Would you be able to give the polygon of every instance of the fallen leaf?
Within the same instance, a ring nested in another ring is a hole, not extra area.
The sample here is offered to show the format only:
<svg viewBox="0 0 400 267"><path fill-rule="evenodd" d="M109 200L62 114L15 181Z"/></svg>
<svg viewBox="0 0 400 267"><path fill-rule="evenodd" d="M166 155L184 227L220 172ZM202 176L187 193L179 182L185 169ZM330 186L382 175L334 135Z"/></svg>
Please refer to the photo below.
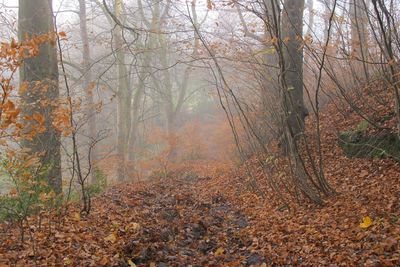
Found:
<svg viewBox="0 0 400 267"><path fill-rule="evenodd" d="M225 250L224 249L220 247L220 248L217 249L214 253L215 256L220 256L224 254Z"/></svg>
<svg viewBox="0 0 400 267"><path fill-rule="evenodd" d="M135 231L136 231L140 229L140 224L133 222L129 223L129 224L125 226L125 231L130 231L128 230Z"/></svg>
<svg viewBox="0 0 400 267"><path fill-rule="evenodd" d="M103 266L105 266L109 263L109 259L105 256L104 255L99 263Z"/></svg>
<svg viewBox="0 0 400 267"><path fill-rule="evenodd" d="M127 263L128 263L130 267L137 267L137 265L136 264L132 262L133 261L129 259Z"/></svg>
<svg viewBox="0 0 400 267"><path fill-rule="evenodd" d="M387 252L395 251L397 244L397 240L395 238L391 237L390 237L386 239L384 245L384 250Z"/></svg>
<svg viewBox="0 0 400 267"><path fill-rule="evenodd" d="M108 241L112 243L115 243L117 239L116 235L113 233L103 239L106 241Z"/></svg>
<svg viewBox="0 0 400 267"><path fill-rule="evenodd" d="M363 178L364 178L369 175L369 172L366 170L362 170L360 174L360 177Z"/></svg>
<svg viewBox="0 0 400 267"><path fill-rule="evenodd" d="M76 221L80 221L81 219L80 214L77 212L75 212L72 217L73 220Z"/></svg>
<svg viewBox="0 0 400 267"><path fill-rule="evenodd" d="M364 229L365 229L369 228L372 224L372 219L368 216L364 217L363 216L363 221L364 222L360 223L360 227Z"/></svg>
<svg viewBox="0 0 400 267"><path fill-rule="evenodd" d="M69 258L67 257L63 259L64 265L71 265L72 264L72 260Z"/></svg>

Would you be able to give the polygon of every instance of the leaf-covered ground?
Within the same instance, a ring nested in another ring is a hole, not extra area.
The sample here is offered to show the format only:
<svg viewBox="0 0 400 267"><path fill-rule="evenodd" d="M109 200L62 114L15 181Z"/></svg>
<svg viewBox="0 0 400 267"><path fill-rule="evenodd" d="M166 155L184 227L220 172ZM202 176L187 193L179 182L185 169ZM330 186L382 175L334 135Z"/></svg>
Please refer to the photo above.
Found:
<svg viewBox="0 0 400 267"><path fill-rule="evenodd" d="M0 265L30 266L36 264L41 265L99 266L135 266L132 264L147 266L232 266L285 264L306 265L327 265L333 263L346 265L395 266L400 263L399 244L400 233L399 220L399 184L394 172L399 167L389 163L382 166L382 162L370 165L350 161L337 172L343 178L341 183L336 184L339 194L329 199L324 208L302 208L292 212L276 210L267 200L250 193L241 194L233 179L217 182L210 178L198 178L194 180L190 177L166 181L112 188L103 196L95 199L93 213L86 218L71 210L63 225L53 226L50 236L45 221L41 230L31 229L36 241L36 252L30 244L22 248L18 244L18 233L12 229L5 229L1 234ZM369 228L364 229L359 226L364 216L371 216L373 223ZM358 169L349 177L345 168L351 169L356 165L368 171L368 175ZM238 178L237 185L243 186Z"/></svg>
<svg viewBox="0 0 400 267"><path fill-rule="evenodd" d="M257 191L266 193L263 197L251 190L245 172L240 170L222 172L204 163L198 164L187 173L181 172L171 179L138 183L110 188L105 194L93 199L93 212L87 217L80 216L77 207L71 206L66 216L62 219L44 217L40 229L32 224L27 238L35 239L35 247L28 241L26 245L20 246L18 229L10 225L0 226L0 266L61 265L78 266L267 266L275 265L334 266L400 266L400 163L390 159L367 159L347 158L338 146L337 133L355 127L360 120L353 110L339 107L343 112L337 112L338 103L331 103L321 116L321 128L323 132L323 151L326 177L337 191L336 195L326 198L324 207L294 205L290 211L274 205L264 178L260 174L257 178ZM386 109L365 101L359 105L369 105L384 115ZM61 221L58 225L49 221ZM386 126L391 127L389 120Z"/></svg>

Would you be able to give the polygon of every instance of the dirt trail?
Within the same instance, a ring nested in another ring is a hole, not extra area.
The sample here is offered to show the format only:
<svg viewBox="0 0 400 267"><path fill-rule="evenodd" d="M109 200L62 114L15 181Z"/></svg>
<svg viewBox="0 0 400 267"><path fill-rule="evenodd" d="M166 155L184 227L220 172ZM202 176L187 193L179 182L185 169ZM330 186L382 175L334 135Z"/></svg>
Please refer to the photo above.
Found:
<svg viewBox="0 0 400 267"><path fill-rule="evenodd" d="M130 194L132 201L139 199L139 203L133 209L141 226L140 234L125 238L129 242L121 249L126 264L121 262L120 266L129 266L128 261L130 260L137 265L154 263L158 266L191 265L196 266L213 265L218 266L225 264L230 266L239 265L248 265L261 264L264 260L259 254L251 253L248 249L252 242L242 232L248 225L247 219L221 195L217 194L208 199L202 199L198 194L197 187L202 181L173 180L175 181L159 182L154 184L150 187Z"/></svg>

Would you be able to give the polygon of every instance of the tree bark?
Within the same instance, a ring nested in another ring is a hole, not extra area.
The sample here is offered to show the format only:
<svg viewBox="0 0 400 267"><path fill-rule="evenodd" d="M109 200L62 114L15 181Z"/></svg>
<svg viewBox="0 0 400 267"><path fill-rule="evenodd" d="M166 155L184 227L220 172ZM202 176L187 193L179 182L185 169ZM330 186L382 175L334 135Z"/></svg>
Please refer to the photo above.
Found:
<svg viewBox="0 0 400 267"><path fill-rule="evenodd" d="M271 108L271 104L274 103L278 94L279 83L278 79L279 67L278 57L272 42L268 42L265 46L265 50L267 51L264 56L265 68L264 67L263 79L264 79L261 93L262 101L262 105L264 110L265 116L268 116L268 112ZM273 33L275 27L279 27L279 25L275 25L276 22L274 12L278 11L276 6L274 6L274 1L270 0L263 0L265 11L266 24L265 27L265 38L272 40L275 36Z"/></svg>
<svg viewBox="0 0 400 267"><path fill-rule="evenodd" d="M60 146L60 134L52 125L52 120L53 112L57 106L57 102L59 95L57 55L56 45L50 41L41 45L38 56L24 60L20 70L20 83L26 82L28 85L28 90L21 94L22 110L22 116L31 116L36 113L42 115L45 120L45 131L34 136L32 140L25 140L21 143L24 147L29 148L32 153L41 153L40 160L44 172L49 184L56 193L62 193L62 187L61 165ZM54 33L54 26L51 0L19 0L19 14L18 35L21 42L26 41L39 35ZM26 126L32 125L33 121L26 121ZM40 82L40 86L36 85Z"/></svg>
<svg viewBox="0 0 400 267"><path fill-rule="evenodd" d="M97 134L96 113L94 109L94 99L91 87L92 76L91 65L91 52L89 44L88 32L87 27L87 18L86 5L85 0L79 0L79 7L80 29L80 33L83 45L82 53L83 65L83 82L82 86L85 93L86 100L88 107L86 111L86 115L88 122L88 130L90 142L95 142ZM95 164L97 158L97 154L94 146L91 152L90 164ZM96 176L92 175L92 182L95 183L95 177Z"/></svg>
<svg viewBox="0 0 400 267"><path fill-rule="evenodd" d="M314 20L313 0L307 0L307 2L306 4L309 14L307 29L306 36L311 36L313 32Z"/></svg>
<svg viewBox="0 0 400 267"><path fill-rule="evenodd" d="M303 94L303 48L302 44L303 26L303 20L304 0L285 0L284 2L282 14L282 39L284 44L283 53L285 68L284 78L286 91L284 95L284 108L286 109L287 121L292 137L296 139L298 135L304 131L304 119L308 112L304 105Z"/></svg>
<svg viewBox="0 0 400 267"><path fill-rule="evenodd" d="M329 18L331 14L331 10L332 4L331 0L324 0L324 36L322 41L322 45L325 45L326 41L328 37L329 19Z"/></svg>
<svg viewBox="0 0 400 267"><path fill-rule="evenodd" d="M357 77L357 78L361 79L368 80L368 66L366 62L368 58L368 33L367 29L368 21L368 15L367 10L369 6L370 1L366 0L352 0L350 3L351 34L351 43L352 53L355 57L353 64Z"/></svg>
<svg viewBox="0 0 400 267"><path fill-rule="evenodd" d="M118 105L118 123L117 146L117 152L119 157L118 170L118 180L123 181L127 180L127 148L131 119L131 113L130 109L131 103L131 94L129 88L129 77L125 60L125 55L123 49L122 28L117 24L114 34L115 46L116 51L115 53L118 71L118 91L117 95ZM121 21L122 16L123 4L123 0L115 0L115 17Z"/></svg>

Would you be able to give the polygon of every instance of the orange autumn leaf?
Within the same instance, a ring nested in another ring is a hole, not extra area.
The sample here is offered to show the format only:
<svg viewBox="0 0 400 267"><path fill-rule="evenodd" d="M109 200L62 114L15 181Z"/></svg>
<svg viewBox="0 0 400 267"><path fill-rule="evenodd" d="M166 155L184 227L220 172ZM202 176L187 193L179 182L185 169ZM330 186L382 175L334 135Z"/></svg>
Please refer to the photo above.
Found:
<svg viewBox="0 0 400 267"><path fill-rule="evenodd" d="M64 31L60 31L62 32L59 32L59 36L63 38L66 38L67 36L65 32Z"/></svg>
<svg viewBox="0 0 400 267"><path fill-rule="evenodd" d="M42 115L38 113L34 113L32 116L34 120L38 122L40 124L44 124L45 120L45 119Z"/></svg>
<svg viewBox="0 0 400 267"><path fill-rule="evenodd" d="M23 82L20 87L19 90L19 94L22 95L27 91L28 87L28 82Z"/></svg>

